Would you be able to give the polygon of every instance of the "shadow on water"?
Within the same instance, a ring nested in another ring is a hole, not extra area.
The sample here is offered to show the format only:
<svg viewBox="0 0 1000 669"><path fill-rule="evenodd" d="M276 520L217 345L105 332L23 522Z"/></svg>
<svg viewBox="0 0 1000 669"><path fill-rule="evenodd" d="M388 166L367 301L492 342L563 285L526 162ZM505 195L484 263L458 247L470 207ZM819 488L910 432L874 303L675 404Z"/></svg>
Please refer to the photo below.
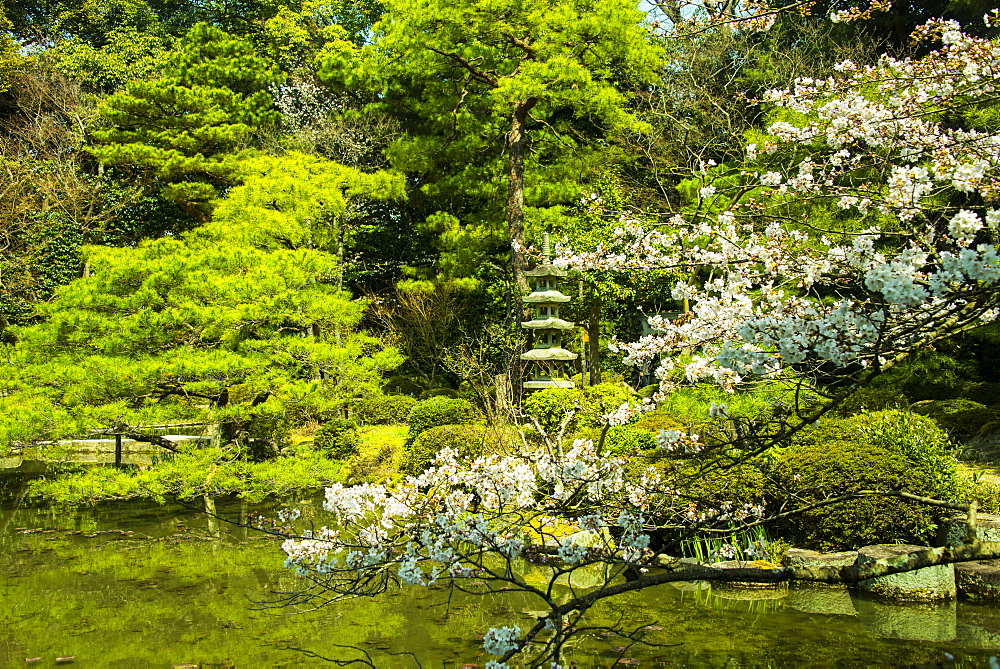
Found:
<svg viewBox="0 0 1000 669"><path fill-rule="evenodd" d="M324 663L295 649L306 649L329 658L350 659L360 654L342 647L349 644L367 650L381 667L416 666L409 659L386 654L413 650L427 667L483 666L492 657L483 653L481 635L492 625L529 625L540 603L523 596L449 596L444 588L411 588L378 598L341 602L308 614L259 609L277 593L295 589L300 582L285 568L278 541L227 523L210 524L206 515L180 505L137 502L105 504L68 512L40 506L27 495L27 482L45 472L41 466L25 463L0 478L0 667L21 667L28 658L43 658L26 666L53 666L57 657L73 657L74 665L97 667L273 667L318 666ZM936 666L985 667L1000 648L1000 607L966 602L903 606L858 599L842 588L825 587L769 589L713 588L704 583L680 583L605 603L593 613L592 624L644 628L650 639L674 647L623 651L621 639L602 630L579 635L571 653L580 667L632 664L667 667ZM236 498L214 500L217 514L235 522L274 511L274 505L250 506ZM319 500L304 499L294 502L307 516ZM956 664L946 660L946 652L956 657Z"/></svg>

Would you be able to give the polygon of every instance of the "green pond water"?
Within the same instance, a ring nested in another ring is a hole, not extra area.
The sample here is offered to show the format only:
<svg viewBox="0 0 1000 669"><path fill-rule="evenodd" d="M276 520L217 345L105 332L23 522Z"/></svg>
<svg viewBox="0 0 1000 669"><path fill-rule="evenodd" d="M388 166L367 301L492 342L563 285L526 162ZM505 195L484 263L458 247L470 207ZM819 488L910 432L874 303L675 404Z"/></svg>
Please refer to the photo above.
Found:
<svg viewBox="0 0 1000 669"><path fill-rule="evenodd" d="M56 658L72 657L72 667L263 667L332 666L318 656L343 660L361 657L360 647L378 667L456 667L486 664L479 637L492 625L528 625L539 604L521 596L474 596L437 589L409 588L380 598L341 602L311 613L289 616L287 610L262 608L280 592L295 589L300 582L283 566L278 541L223 523L216 528L198 511L174 505L123 503L61 513L32 504L23 495L24 476L0 474L0 667L57 667ZM600 605L590 618L591 624L645 630L648 639L665 646L622 650L623 640L600 630L578 636L570 654L578 666L803 667L989 666L989 657L1000 654L1000 607L966 602L921 606L893 606L851 598L846 590L808 588L783 591L747 591L694 583L663 587ZM218 513L235 521L268 510L220 499ZM422 663L393 653L414 652ZM308 510L309 499L295 504Z"/></svg>

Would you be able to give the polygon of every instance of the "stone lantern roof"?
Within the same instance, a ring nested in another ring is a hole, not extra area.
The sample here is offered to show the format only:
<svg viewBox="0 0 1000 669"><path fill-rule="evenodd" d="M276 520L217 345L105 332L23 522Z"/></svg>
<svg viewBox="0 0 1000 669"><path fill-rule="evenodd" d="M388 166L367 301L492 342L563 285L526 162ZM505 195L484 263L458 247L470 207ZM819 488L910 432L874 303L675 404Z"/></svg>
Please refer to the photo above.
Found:
<svg viewBox="0 0 1000 669"><path fill-rule="evenodd" d="M546 290L533 292L522 298L523 302L527 304L547 304L564 303L568 302L572 299L557 290Z"/></svg>

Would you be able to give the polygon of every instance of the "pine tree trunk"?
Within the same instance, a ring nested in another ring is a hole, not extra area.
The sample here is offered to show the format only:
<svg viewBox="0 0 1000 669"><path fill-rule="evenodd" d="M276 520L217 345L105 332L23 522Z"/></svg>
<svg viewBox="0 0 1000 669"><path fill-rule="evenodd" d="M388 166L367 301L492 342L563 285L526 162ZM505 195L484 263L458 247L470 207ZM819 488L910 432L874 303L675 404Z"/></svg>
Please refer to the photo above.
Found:
<svg viewBox="0 0 1000 669"><path fill-rule="evenodd" d="M508 136L508 182L507 217L509 237L512 245L512 282L516 293L521 294L527 293L529 288L525 273L527 269L527 261L523 251L524 243L524 169L525 153L528 140L525 127L528 113L537 104L537 98L529 98L518 105L513 114L511 126Z"/></svg>

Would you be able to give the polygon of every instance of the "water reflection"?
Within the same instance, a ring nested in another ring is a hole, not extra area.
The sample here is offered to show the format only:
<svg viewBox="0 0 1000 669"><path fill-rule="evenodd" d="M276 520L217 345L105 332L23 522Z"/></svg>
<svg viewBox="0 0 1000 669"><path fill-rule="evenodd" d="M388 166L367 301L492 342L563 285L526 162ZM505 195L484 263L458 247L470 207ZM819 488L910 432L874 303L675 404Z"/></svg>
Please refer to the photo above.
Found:
<svg viewBox="0 0 1000 669"><path fill-rule="evenodd" d="M442 589L407 589L378 599L341 602L309 614L289 615L265 607L279 593L297 588L300 582L284 568L276 541L224 522L213 522L198 510L207 500L198 499L189 507L135 503L108 504L67 514L35 505L25 495L25 475L0 478L0 666L23 666L24 658L43 657L49 667L56 656L75 656L78 666L156 667L188 663L206 667L261 667L316 666L321 662L295 648L342 660L359 656L343 646L355 646L372 655L380 667L416 666L405 657L388 654L414 650L428 666L485 665L480 636L494 624L529 626L541 603L526 596L469 596ZM968 602L898 607L854 597L842 588L711 588L705 583L680 583L605 603L593 611L592 624L646 630L649 639L670 647L622 649L623 641L603 629L576 636L572 654L580 666L611 666L627 658L646 666L865 666L936 665L950 652L962 667L984 666L1000 644L1000 610ZM208 500L219 516L238 522L271 509L230 499Z"/></svg>

